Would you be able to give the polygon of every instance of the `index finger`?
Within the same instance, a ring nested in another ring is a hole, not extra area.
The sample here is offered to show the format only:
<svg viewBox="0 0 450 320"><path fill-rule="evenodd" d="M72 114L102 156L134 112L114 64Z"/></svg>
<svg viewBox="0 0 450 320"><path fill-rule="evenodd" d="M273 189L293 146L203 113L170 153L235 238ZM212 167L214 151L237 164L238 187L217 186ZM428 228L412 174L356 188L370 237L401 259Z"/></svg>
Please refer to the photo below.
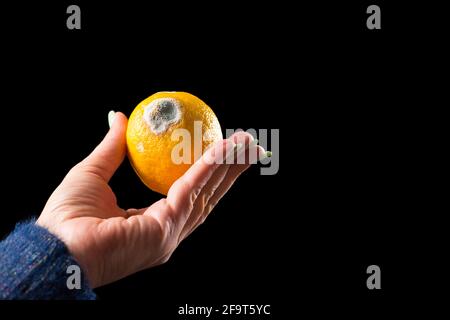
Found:
<svg viewBox="0 0 450 320"><path fill-rule="evenodd" d="M193 207L194 202L208 181L217 169L218 167L223 166L226 158L235 151L236 145L231 139L225 139L216 143L203 154L201 158L196 161L186 172L183 176L176 180L169 190L167 197L167 202L175 215L180 215L185 219L187 219Z"/></svg>

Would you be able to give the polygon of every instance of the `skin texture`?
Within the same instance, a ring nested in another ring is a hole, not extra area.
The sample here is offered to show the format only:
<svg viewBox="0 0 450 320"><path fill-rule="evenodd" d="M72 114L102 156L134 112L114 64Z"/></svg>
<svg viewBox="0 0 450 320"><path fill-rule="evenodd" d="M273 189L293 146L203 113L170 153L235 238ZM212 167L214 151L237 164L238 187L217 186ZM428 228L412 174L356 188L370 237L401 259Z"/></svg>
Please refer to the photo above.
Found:
<svg viewBox="0 0 450 320"><path fill-rule="evenodd" d="M116 113L111 128L103 140L89 156L72 168L51 196L36 223L50 231L64 241L70 251L82 268L90 284L94 288L120 279L138 271L166 262L179 244L184 239L203 222L217 203L233 184L240 174L248 168L249 164L217 164L215 159L228 155L234 158L237 146L242 148L236 152L255 149L257 155L265 153L262 147L250 144L253 139L248 133L238 132L228 139L219 141L211 148L182 176L171 187L167 196L146 208L125 210L117 206L116 197L107 183L125 158L127 118L121 113Z"/></svg>

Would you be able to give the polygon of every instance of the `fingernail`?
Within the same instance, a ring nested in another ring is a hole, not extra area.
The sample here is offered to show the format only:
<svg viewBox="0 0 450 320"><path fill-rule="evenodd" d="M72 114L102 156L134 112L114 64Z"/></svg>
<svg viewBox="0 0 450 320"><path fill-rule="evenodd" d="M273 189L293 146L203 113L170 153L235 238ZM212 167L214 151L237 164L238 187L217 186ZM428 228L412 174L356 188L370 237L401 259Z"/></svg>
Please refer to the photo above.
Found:
<svg viewBox="0 0 450 320"><path fill-rule="evenodd" d="M111 128L115 118L115 111L111 110L110 112L109 110L108 117L108 123L110 128Z"/></svg>
<svg viewBox="0 0 450 320"><path fill-rule="evenodd" d="M259 140L257 139L255 139L249 143L249 148L253 147L253 146L257 145Z"/></svg>
<svg viewBox="0 0 450 320"><path fill-rule="evenodd" d="M266 152L262 154L259 158L259 161L263 160L272 156L272 152L270 151L266 151Z"/></svg>

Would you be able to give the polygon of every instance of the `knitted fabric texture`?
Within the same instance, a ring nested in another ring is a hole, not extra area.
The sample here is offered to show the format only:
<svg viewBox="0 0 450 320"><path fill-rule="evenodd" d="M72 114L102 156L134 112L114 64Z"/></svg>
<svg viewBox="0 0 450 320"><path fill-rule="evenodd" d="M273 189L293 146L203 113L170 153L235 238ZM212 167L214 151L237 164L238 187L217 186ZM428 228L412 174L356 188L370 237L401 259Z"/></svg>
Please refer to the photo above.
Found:
<svg viewBox="0 0 450 320"><path fill-rule="evenodd" d="M81 289L69 289L67 282L73 272L68 272L68 267L72 265L78 265L63 242L45 229L36 225L34 219L16 225L15 230L6 238L0 242L0 299L12 299L45 300L51 299L66 300L92 300L96 297L81 271Z"/></svg>

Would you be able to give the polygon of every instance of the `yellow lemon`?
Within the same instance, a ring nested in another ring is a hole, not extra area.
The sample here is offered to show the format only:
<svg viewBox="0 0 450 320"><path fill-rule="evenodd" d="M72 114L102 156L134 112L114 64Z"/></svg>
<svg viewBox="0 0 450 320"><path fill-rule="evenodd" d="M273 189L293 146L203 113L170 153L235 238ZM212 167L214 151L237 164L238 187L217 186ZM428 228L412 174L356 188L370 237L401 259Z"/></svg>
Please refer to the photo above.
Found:
<svg viewBox="0 0 450 320"><path fill-rule="evenodd" d="M194 95L184 92L158 92L139 103L130 116L126 136L129 160L137 174L146 186L155 191L166 195L173 182L183 175L194 162L207 148L212 143L222 139L221 127L216 116L208 105ZM200 154L198 150L201 145Z"/></svg>

